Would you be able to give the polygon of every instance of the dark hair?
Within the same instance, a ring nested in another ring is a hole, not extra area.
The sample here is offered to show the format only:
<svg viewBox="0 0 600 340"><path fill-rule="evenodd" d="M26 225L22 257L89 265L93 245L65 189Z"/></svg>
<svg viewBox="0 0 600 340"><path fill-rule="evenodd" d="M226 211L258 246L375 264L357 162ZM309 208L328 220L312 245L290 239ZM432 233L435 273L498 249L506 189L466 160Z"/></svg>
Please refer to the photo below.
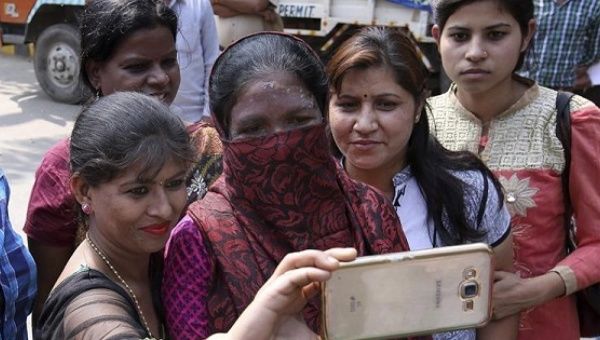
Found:
<svg viewBox="0 0 600 340"><path fill-rule="evenodd" d="M517 22L520 28L521 34L525 37L529 32L529 23L531 19L534 19L534 5L532 0L484 0L487 1L494 1L511 15ZM483 0L438 0L434 7L435 17L434 19L440 30L442 32L449 17L462 7ZM514 71L518 70L522 66L527 50L521 52Z"/></svg>
<svg viewBox="0 0 600 340"><path fill-rule="evenodd" d="M84 82L90 89L94 90L86 72L86 65L91 61L103 62L111 58L115 50L122 41L138 30L143 29L150 29L160 26L165 26L170 30L175 41L178 28L177 16L173 10L167 6L163 0L92 0L87 2L84 10L80 29L81 37L81 75Z"/></svg>
<svg viewBox="0 0 600 340"><path fill-rule="evenodd" d="M229 136L230 113L240 94L246 86L266 75L278 72L286 72L296 75L306 88L314 97L321 112L326 112L327 108L328 91L327 78L323 65L314 51L303 41L286 34L267 32L262 32L243 38L226 49L215 62L210 78L209 95L210 107L220 131L227 137Z"/></svg>
<svg viewBox="0 0 600 340"><path fill-rule="evenodd" d="M71 173L77 174L89 185L93 187L108 182L133 165L140 166L139 178L143 180L153 178L167 161L172 160L189 166L193 162L194 152L189 137L181 120L169 111L168 107L151 97L142 94L130 92L117 92L101 98L82 110L76 121L70 138L70 161ZM154 305L160 318L163 319L162 301L160 297L160 286L162 279L163 262L161 253L151 254L149 270Z"/></svg>
<svg viewBox="0 0 600 340"><path fill-rule="evenodd" d="M499 201L502 202L503 198L500 185L491 172L476 156L468 152L455 152L447 150L430 134L425 103L426 93L425 85L427 73L414 46L414 42L399 30L381 27L368 27L360 31L343 44L334 55L327 66L332 91L339 91L345 75L352 69L364 70L373 67L385 67L392 71L397 83L414 97L416 108L422 107L419 121L415 123L408 143L407 162L411 167L412 172L424 195L428 212L433 219L436 231L445 245L464 244L464 240L479 240L484 234L478 229L486 209L480 209L477 216L477 225L471 225L468 221L465 200L465 192L473 192L461 180L454 176L453 171L478 170L486 180L490 179L494 184ZM485 208L488 192L486 185L480 207ZM452 229L448 230L442 221L445 213L448 218Z"/></svg>
<svg viewBox="0 0 600 340"><path fill-rule="evenodd" d="M171 159L188 165L193 162L194 152L184 126L180 119L169 111L168 107L149 96L131 92L117 92L100 99L82 111L75 122L70 141L70 164L72 173L76 173L89 185L93 187L108 182L133 165L140 165L139 178L145 180L153 178L167 161Z"/></svg>

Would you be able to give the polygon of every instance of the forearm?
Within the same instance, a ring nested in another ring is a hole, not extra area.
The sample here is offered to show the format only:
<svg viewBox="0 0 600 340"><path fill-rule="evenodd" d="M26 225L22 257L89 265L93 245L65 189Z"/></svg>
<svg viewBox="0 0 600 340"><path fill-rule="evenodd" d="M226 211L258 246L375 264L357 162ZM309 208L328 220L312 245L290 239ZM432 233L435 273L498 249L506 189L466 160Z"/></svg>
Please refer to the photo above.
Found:
<svg viewBox="0 0 600 340"><path fill-rule="evenodd" d="M531 292L529 300L528 298L523 302L528 302L523 309L538 306L559 297L565 295L565 283L559 274L553 271L551 271L528 280L529 291Z"/></svg>
<svg viewBox="0 0 600 340"><path fill-rule="evenodd" d="M228 340L249 339L270 339L277 326L277 315L270 312L266 312L264 308L257 307L255 303L251 303L243 312L229 331L223 338ZM260 327L256 326L260 323Z"/></svg>
<svg viewBox="0 0 600 340"><path fill-rule="evenodd" d="M487 340L504 339L509 340L517 338L520 314L515 314L499 320L494 320L490 321L487 325L477 330L477 340Z"/></svg>
<svg viewBox="0 0 600 340"><path fill-rule="evenodd" d="M218 4L213 4L213 9L214 13L220 17L225 17L223 18L238 16L236 15L244 14L240 12L226 6Z"/></svg>
<svg viewBox="0 0 600 340"><path fill-rule="evenodd" d="M247 14L255 14L264 10L268 7L270 1L264 0L250 0L252 1L244 0L212 0L211 2L213 6L223 6L236 11L240 13Z"/></svg>

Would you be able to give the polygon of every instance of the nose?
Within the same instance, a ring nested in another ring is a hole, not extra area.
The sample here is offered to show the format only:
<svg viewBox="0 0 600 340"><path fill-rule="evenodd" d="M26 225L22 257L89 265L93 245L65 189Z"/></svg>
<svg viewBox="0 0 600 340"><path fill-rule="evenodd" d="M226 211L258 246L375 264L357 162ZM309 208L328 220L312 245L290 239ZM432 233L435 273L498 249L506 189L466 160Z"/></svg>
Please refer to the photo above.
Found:
<svg viewBox="0 0 600 340"><path fill-rule="evenodd" d="M377 114L367 105L363 105L359 113L353 126L353 130L360 134L367 135L376 131L379 127L378 119L377 118Z"/></svg>
<svg viewBox="0 0 600 340"><path fill-rule="evenodd" d="M152 201L148 207L148 215L159 218L165 220L170 220L173 216L175 212L175 206L172 197L166 193L164 188L161 188L155 191Z"/></svg>
<svg viewBox="0 0 600 340"><path fill-rule="evenodd" d="M169 83L170 79L169 75L168 74L161 66L158 65L154 67L153 68L148 78L148 83L153 85L156 86L164 86Z"/></svg>
<svg viewBox="0 0 600 340"><path fill-rule="evenodd" d="M480 61L484 59L488 56L487 52L483 44L480 39L474 38L473 38L470 43L466 52L465 56L468 60L473 61Z"/></svg>

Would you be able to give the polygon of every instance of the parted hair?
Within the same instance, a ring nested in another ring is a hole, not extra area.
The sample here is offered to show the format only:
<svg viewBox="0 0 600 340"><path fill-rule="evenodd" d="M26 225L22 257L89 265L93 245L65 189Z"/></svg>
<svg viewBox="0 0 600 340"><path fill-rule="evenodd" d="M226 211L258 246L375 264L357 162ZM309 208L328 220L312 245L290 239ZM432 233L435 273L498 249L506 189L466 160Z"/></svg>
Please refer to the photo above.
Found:
<svg viewBox="0 0 600 340"><path fill-rule="evenodd" d="M141 179L152 179L167 161L172 160L188 165L193 161L194 153L189 137L182 122L177 116L170 112L168 107L154 98L143 94L131 92L118 92L100 98L81 112L76 120L70 139L70 167L72 173L77 174L89 185L93 187L110 181L132 166L139 166Z"/></svg>

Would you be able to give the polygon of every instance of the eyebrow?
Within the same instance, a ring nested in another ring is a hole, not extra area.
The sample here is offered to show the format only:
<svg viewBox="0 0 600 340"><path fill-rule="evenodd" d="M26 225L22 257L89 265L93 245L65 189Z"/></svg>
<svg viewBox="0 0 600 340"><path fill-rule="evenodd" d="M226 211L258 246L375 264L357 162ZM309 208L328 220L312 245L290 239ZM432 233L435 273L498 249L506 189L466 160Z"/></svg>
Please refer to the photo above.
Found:
<svg viewBox="0 0 600 340"><path fill-rule="evenodd" d="M374 96L377 97L383 97L392 96L397 98L401 98L401 97L393 93L384 93ZM345 97L354 98L358 97L362 97L362 95L355 95L345 94L337 95L337 97L341 99Z"/></svg>
<svg viewBox="0 0 600 340"><path fill-rule="evenodd" d="M128 61L126 62L133 61L147 61L149 58L147 56L136 54L127 54L123 59L123 61ZM168 52L161 55L161 58L177 56L177 51L176 49L172 49L172 50Z"/></svg>
<svg viewBox="0 0 600 340"><path fill-rule="evenodd" d="M120 187L124 187L133 185L144 184L150 184L155 183L155 179L142 179L138 177L134 180L126 182L121 184ZM164 180L166 181L179 177L183 176L186 174L186 170L181 170L172 176Z"/></svg>
<svg viewBox="0 0 600 340"><path fill-rule="evenodd" d="M244 126L244 125L260 123L265 121L265 117L260 115L261 114L254 113L253 114L247 115L239 120L237 125L240 126Z"/></svg>
<svg viewBox="0 0 600 340"><path fill-rule="evenodd" d="M485 27L484 30L489 30L507 27L509 28L512 26L506 23L500 23L498 24L497 24ZM449 30L453 29L456 30L470 30L470 28L465 27L457 25L453 26L448 27Z"/></svg>

